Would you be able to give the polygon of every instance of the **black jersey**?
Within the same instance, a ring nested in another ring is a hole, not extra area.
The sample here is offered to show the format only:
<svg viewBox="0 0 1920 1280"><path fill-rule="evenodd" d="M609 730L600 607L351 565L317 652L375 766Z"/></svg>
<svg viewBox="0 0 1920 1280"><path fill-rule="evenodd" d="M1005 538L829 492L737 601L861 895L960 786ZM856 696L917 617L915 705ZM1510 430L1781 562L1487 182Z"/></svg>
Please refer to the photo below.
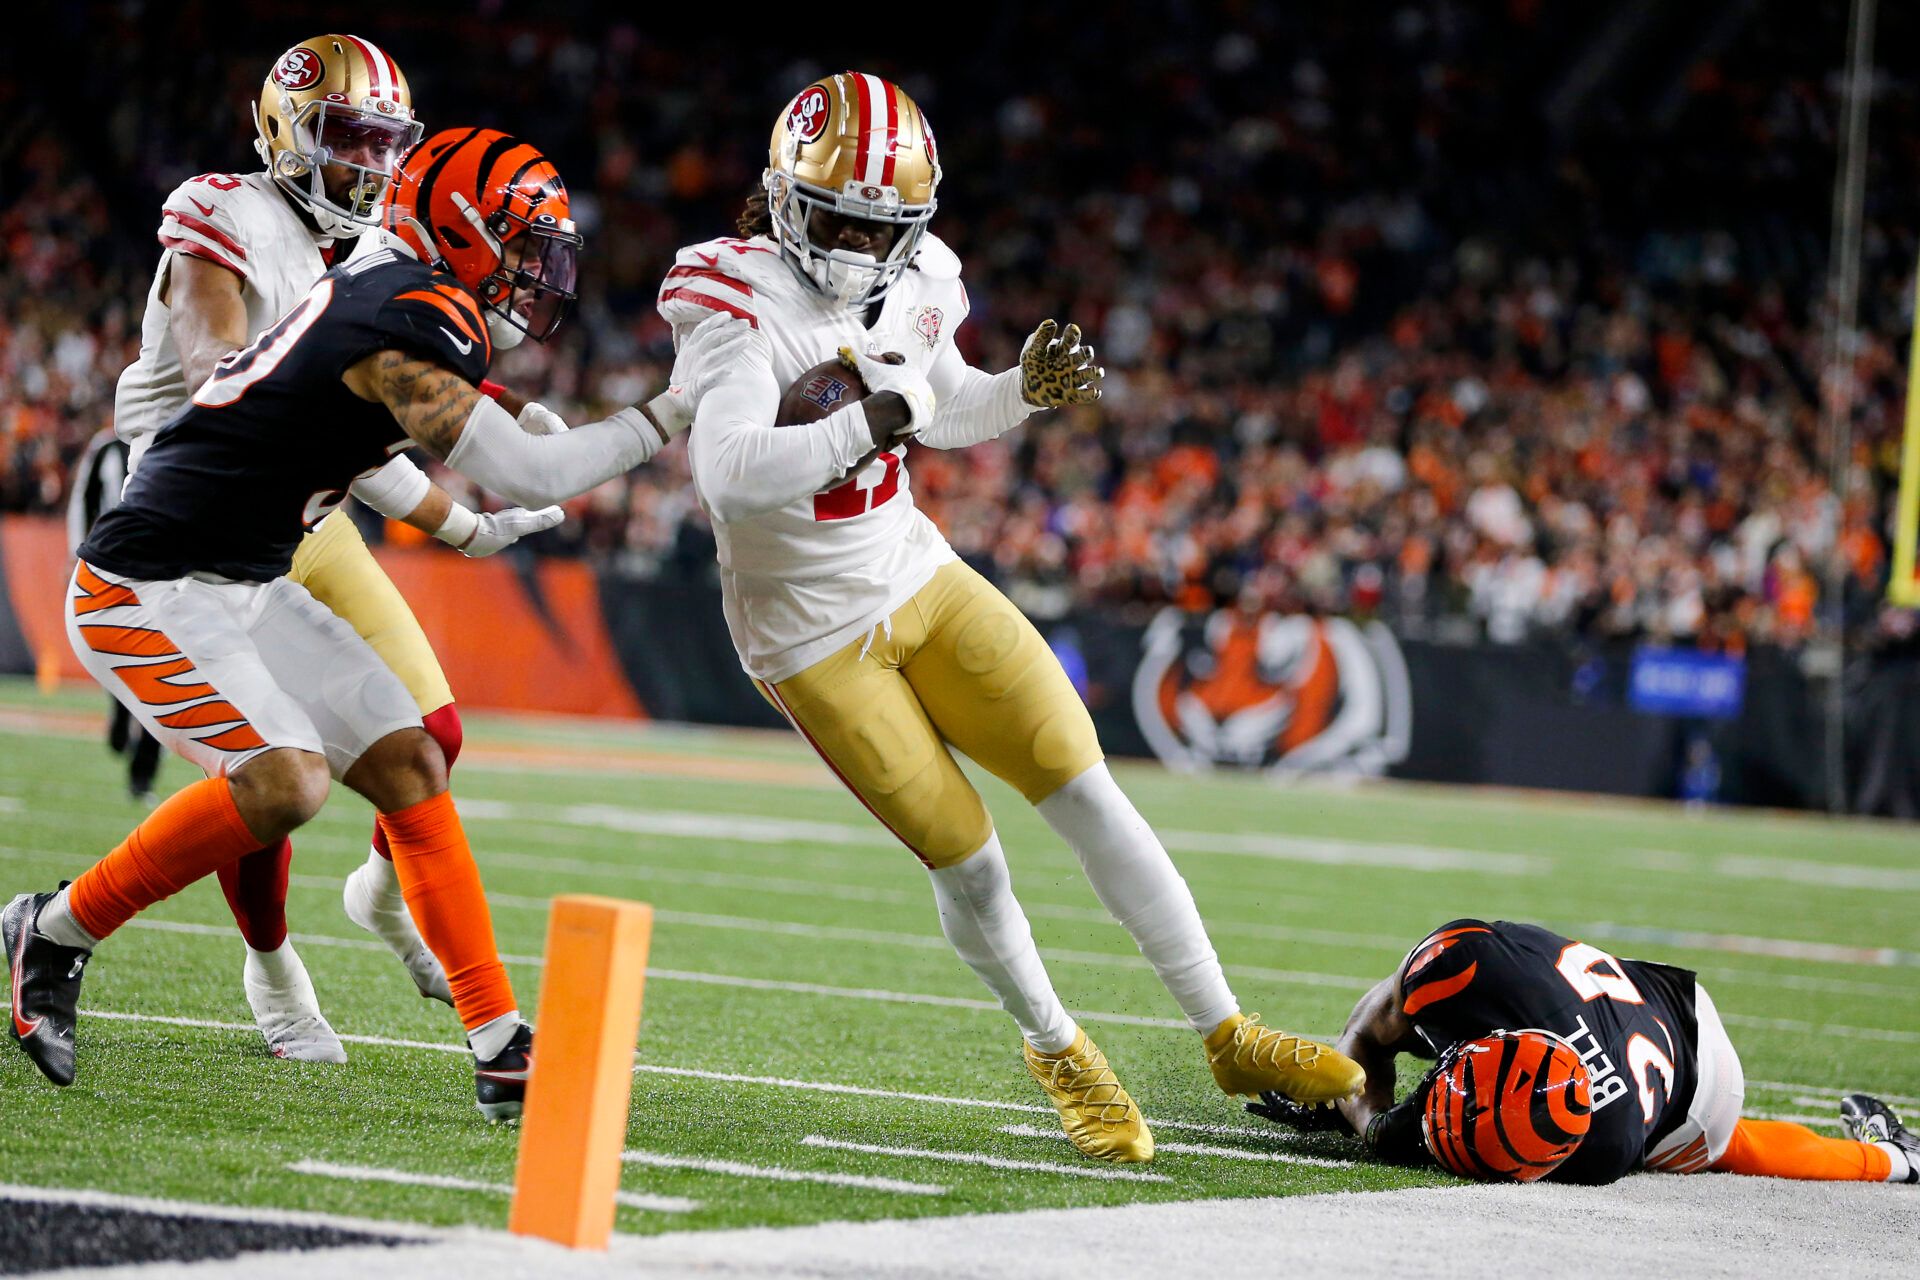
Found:
<svg viewBox="0 0 1920 1280"><path fill-rule="evenodd" d="M78 554L91 564L134 579L171 579L202 571L237 580L266 581L285 574L304 532L344 501L353 480L381 466L410 442L385 404L360 399L341 380L350 367L378 349L401 349L446 367L477 385L487 370L491 350L480 305L457 279L392 250L382 250L327 272L304 298L246 348L227 356L185 410L159 430L128 485L120 505L100 519Z"/></svg>
<svg viewBox="0 0 1920 1280"><path fill-rule="evenodd" d="M1547 1177L1575 1183L1610 1183L1638 1166L1644 1154L1684 1120L1697 1082L1696 976L1690 970L1619 958L1530 924L1462 919L1437 929L1411 951L1402 969L1402 1011L1434 1052L1497 1030L1541 1029L1566 1038L1585 1063L1591 1081L1593 1109L1590 1131L1570 1157Z"/></svg>

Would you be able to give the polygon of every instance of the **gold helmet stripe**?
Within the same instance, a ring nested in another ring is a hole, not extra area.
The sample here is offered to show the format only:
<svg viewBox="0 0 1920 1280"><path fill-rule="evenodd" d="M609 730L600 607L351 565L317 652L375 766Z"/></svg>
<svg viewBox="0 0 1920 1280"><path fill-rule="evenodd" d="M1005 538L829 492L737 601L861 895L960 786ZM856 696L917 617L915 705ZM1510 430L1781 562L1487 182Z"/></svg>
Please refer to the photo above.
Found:
<svg viewBox="0 0 1920 1280"><path fill-rule="evenodd" d="M385 51L359 37L350 34L343 37L356 46L367 66L370 96L387 98L399 102L399 91L397 66Z"/></svg>

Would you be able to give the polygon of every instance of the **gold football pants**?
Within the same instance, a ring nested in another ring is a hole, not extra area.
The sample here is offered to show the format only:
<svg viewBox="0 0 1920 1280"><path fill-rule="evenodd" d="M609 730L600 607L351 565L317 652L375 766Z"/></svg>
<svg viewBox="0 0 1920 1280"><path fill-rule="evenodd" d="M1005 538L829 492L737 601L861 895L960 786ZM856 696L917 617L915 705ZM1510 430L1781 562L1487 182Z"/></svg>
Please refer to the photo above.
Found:
<svg viewBox="0 0 1920 1280"><path fill-rule="evenodd" d="M948 749L956 748L1037 804L1103 758L1089 713L1052 651L1026 617L980 574L958 561L947 564L883 626L776 686L758 682L764 695L795 725L841 780L921 861L933 869L958 863L986 843L994 828L981 798Z"/></svg>
<svg viewBox="0 0 1920 1280"><path fill-rule="evenodd" d="M347 513L336 509L302 540L296 551L289 576L356 631L405 685L424 716L454 701L454 696L426 637L406 602L379 566Z"/></svg>

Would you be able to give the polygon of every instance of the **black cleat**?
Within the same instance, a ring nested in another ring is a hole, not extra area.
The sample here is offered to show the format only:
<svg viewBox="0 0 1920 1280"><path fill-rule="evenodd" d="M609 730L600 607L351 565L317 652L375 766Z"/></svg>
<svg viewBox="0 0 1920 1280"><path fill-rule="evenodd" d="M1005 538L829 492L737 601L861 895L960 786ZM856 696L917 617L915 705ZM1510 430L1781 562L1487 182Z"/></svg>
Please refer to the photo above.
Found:
<svg viewBox="0 0 1920 1280"><path fill-rule="evenodd" d="M1841 1121L1848 1134L1857 1141L1892 1144L1907 1156L1909 1171L1905 1181L1910 1184L1920 1183L1920 1139L1906 1128L1892 1110L1877 1098L1862 1092L1845 1096L1840 1103Z"/></svg>
<svg viewBox="0 0 1920 1280"><path fill-rule="evenodd" d="M4 945L10 974L10 1031L15 1040L53 1085L65 1087L75 1079L75 1028L80 981L91 951L60 945L38 934L33 927L41 908L55 893L19 894L0 914L0 945Z"/></svg>
<svg viewBox="0 0 1920 1280"><path fill-rule="evenodd" d="M476 1105L484 1117L493 1122L515 1121L521 1117L527 1086L533 1063L532 1028L522 1023L501 1053L488 1060L475 1059Z"/></svg>

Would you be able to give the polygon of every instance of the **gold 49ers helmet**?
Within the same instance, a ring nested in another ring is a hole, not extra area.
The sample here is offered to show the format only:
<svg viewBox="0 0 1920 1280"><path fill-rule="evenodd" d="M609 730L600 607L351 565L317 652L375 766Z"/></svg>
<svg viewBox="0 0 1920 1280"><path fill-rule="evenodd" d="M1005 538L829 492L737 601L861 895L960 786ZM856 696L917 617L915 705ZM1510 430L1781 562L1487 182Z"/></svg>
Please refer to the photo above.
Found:
<svg viewBox="0 0 1920 1280"><path fill-rule="evenodd" d="M308 210L323 233L346 235L380 220L379 205L396 162L422 135L422 126L414 119L408 83L392 58L373 43L352 35L323 35L293 46L282 55L267 77L255 109L256 149L277 183ZM329 193L325 168L336 165L335 192Z"/></svg>
<svg viewBox="0 0 1920 1280"><path fill-rule="evenodd" d="M805 87L786 107L773 129L768 167L762 177L775 239L820 290L856 308L882 298L911 260L936 206L935 193L941 174L934 138L924 113L901 88L876 76L850 71L830 76ZM886 259L825 246L814 238L813 218L818 211L898 225L899 229Z"/></svg>

